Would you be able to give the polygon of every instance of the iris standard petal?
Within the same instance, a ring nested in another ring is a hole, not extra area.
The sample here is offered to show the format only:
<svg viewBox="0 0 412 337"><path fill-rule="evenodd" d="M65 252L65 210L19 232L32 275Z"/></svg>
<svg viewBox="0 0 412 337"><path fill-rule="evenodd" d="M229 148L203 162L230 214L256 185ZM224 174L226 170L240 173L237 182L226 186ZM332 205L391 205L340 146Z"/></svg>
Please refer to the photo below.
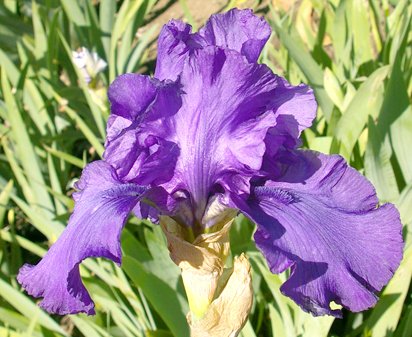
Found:
<svg viewBox="0 0 412 337"><path fill-rule="evenodd" d="M279 167L284 161L289 162L291 157L295 157L289 152L301 145L300 135L303 130L310 127L316 115L317 105L313 90L309 87L303 84L296 86L291 85L284 78L279 78L279 85L277 95L273 97L272 103L273 109L276 115L276 125L269 129L266 135L265 140L266 150L263 159L261 170L267 178L275 179L279 174Z"/></svg>
<svg viewBox="0 0 412 337"><path fill-rule="evenodd" d="M179 147L174 143L146 133L132 127L127 129L123 130L122 135L111 141L106 147L104 155L105 160L113 166L121 179L128 182L133 182L141 185L160 184L169 181L173 176L176 163L179 153Z"/></svg>
<svg viewBox="0 0 412 337"><path fill-rule="evenodd" d="M402 227L398 212L392 204L386 204L377 208L377 199L373 187L360 173L349 167L341 157L318 154L310 152L296 152L295 163L289 165L284 174L275 181L267 182L265 186L255 188L252 196L245 202L239 199L234 199L235 204L248 216L258 224L255 240L257 245L265 256L272 271L278 273L291 266L291 275L281 288L282 293L290 297L304 309L316 315L329 314L339 317L342 311L331 309L330 304L333 301L352 311L361 311L373 306L377 300L376 294L389 280L398 266L402 257Z"/></svg>
<svg viewBox="0 0 412 337"><path fill-rule="evenodd" d="M111 104L111 113L117 116L121 116L131 121L135 120L138 117L143 115L153 101L158 91L157 81L147 76L136 74L125 74L116 78L111 84L108 91L108 97Z"/></svg>
<svg viewBox="0 0 412 337"><path fill-rule="evenodd" d="M177 144L181 150L176 166L173 184L177 185L180 180L182 189L189 191L195 203L194 207L202 212L213 186L218 183L232 185L239 179L239 187L244 185L243 179L248 179L260 167L265 148L264 140L267 130L275 124L276 116L271 110L271 100L277 93L278 79L267 66L249 63L239 53L214 47L207 47L195 51L187 60L180 77L181 88L185 93L182 97L182 107L177 113L163 122L163 134L159 134L162 129L158 128L158 136L163 137Z"/></svg>
<svg viewBox="0 0 412 337"><path fill-rule="evenodd" d="M161 30L158 41L158 55L154 77L162 80L167 79L176 80L181 72L187 57L191 55L195 50L208 46L214 46L235 51L246 57L248 61L253 63L257 61L260 54L271 33L270 25L263 18L254 15L252 10L248 9L243 10L233 9L225 13L212 15L203 28L199 29L199 33L192 33L192 27L189 25L178 20L172 20L166 25Z"/></svg>
<svg viewBox="0 0 412 337"><path fill-rule="evenodd" d="M137 127L141 123L167 117L174 114L180 108L181 102L181 97L180 84L177 82L167 81L163 81L147 76L130 73L119 76L115 79L110 86L108 91L108 95L111 106L111 114L115 116L120 116L132 122L135 122Z"/></svg>
<svg viewBox="0 0 412 337"><path fill-rule="evenodd" d="M147 188L133 184L121 184L112 166L102 161L97 161L87 165L77 185L80 191L76 193L76 204L73 213L65 230L56 242L37 265L25 265L20 269L17 279L30 295L43 298L40 306L49 312L63 315L81 312L94 315L94 304L83 284L79 272L79 265L81 261L89 257L103 257L111 259L117 263L121 263L120 233L129 213L146 192Z"/></svg>
<svg viewBox="0 0 412 337"><path fill-rule="evenodd" d="M190 25L178 20L171 20L168 24L164 25L159 35L158 44L158 54L154 76L158 79L163 80L167 79L172 80L176 80L181 72L186 58L195 50L201 48L204 44L203 39L196 33L192 33L192 28Z"/></svg>
<svg viewBox="0 0 412 337"><path fill-rule="evenodd" d="M233 9L225 13L212 15L203 28L199 29L199 35L203 37L207 45L212 45L227 49L235 50L245 56L249 62L256 62L265 44L268 40L271 33L271 29L269 25L263 17L254 16L252 9L238 10L240 9Z"/></svg>
<svg viewBox="0 0 412 337"><path fill-rule="evenodd" d="M111 115L108 123L104 159L114 167L121 180L146 185L153 183L159 184L169 180L173 173L179 150L176 144L155 136L164 119L176 113L181 105L180 83L170 81L164 82L146 76L134 74L125 74L117 78L111 85L108 92L111 105Z"/></svg>
<svg viewBox="0 0 412 337"><path fill-rule="evenodd" d="M296 138L300 136L301 132L312 125L312 123L316 116L317 110L317 103L312 89L308 86L304 84L300 84L296 86L291 85L288 81L283 78L279 77L279 83L277 95L273 97L272 103L274 111L278 117L282 117L277 122L277 127L288 131L290 135Z"/></svg>

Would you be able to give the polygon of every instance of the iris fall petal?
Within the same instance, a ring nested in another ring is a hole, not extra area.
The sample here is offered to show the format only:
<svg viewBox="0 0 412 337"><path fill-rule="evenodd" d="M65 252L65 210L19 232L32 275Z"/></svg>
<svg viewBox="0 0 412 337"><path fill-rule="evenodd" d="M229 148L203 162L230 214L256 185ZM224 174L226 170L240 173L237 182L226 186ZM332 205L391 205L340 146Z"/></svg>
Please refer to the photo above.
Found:
<svg viewBox="0 0 412 337"><path fill-rule="evenodd" d="M282 176L275 181L269 181L263 186L255 187L253 193L245 203L239 199L235 202L242 211L258 224L255 240L257 245L265 256L272 271L278 273L291 266L291 275L281 288L282 292L293 299L305 310L317 315L328 314L340 317L342 311L330 309L330 303L333 301L352 311L361 311L373 306L377 300L377 293L389 280L397 268L402 257L402 238L399 214L395 207L389 203L377 208L377 200L375 192L371 184L355 170L347 166L340 156L329 156L308 152L299 152L294 164L289 166Z"/></svg>
<svg viewBox="0 0 412 337"><path fill-rule="evenodd" d="M118 179L112 167L103 161L98 161L88 165L83 172L82 176L77 185L78 189L76 206L66 229L56 242L37 265L24 265L20 270L17 279L33 297L42 297L41 307L52 313L63 314L82 312L89 314L94 314L94 304L90 297L81 280L79 272L79 265L81 261L89 257L104 257L119 263L121 262L120 233L129 213L145 193L147 188L133 184L121 184Z"/></svg>

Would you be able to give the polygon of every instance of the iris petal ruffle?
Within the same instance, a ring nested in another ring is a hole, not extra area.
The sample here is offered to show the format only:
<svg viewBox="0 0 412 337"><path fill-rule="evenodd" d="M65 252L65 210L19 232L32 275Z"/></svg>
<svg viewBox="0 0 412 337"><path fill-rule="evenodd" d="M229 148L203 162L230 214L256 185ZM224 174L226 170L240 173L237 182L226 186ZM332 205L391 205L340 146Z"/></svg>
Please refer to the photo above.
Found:
<svg viewBox="0 0 412 337"><path fill-rule="evenodd" d="M161 81L157 79L142 75L129 73L121 75L114 80L111 84L108 93L109 100L111 104L111 114L115 116L121 116L131 121L140 123L166 117L173 114L180 108L181 102L179 83L170 81Z"/></svg>
<svg viewBox="0 0 412 337"><path fill-rule="evenodd" d="M310 126L316 116L317 105L313 91L310 87L303 84L297 86L293 86L284 79L279 77L279 86L277 94L273 99L272 103L274 112L276 116L276 122L274 126L269 129L264 140L266 149L263 159L261 170L266 179L275 179L281 172L279 166L290 162L290 158L295 156L290 152L301 144L299 137L302 131Z"/></svg>
<svg viewBox="0 0 412 337"><path fill-rule="evenodd" d="M187 57L195 50L201 48L205 44L203 39L196 33L192 33L192 28L190 25L178 20L171 20L168 24L164 25L159 35L158 44L158 54L154 76L156 78L160 80L176 80L181 72Z"/></svg>
<svg viewBox="0 0 412 337"><path fill-rule="evenodd" d="M133 184L124 184L120 183L114 170L110 165L102 161L97 161L88 165L84 170L81 178L76 185L81 190L76 193L76 205L67 227L63 233L37 265L25 265L20 269L17 279L30 295L44 298L39 305L49 312L62 315L83 312L94 315L94 304L82 282L79 271L79 265L81 261L89 257L104 257L119 263L121 262L120 233L129 213L146 193L147 188Z"/></svg>
<svg viewBox="0 0 412 337"><path fill-rule="evenodd" d="M225 13L212 15L205 25L199 30L199 34L204 40L206 45L217 46L226 49L234 50L245 56L250 63L256 63L262 50L271 35L271 30L269 24L265 21L263 17L254 16L252 9L241 10L233 9Z"/></svg>
<svg viewBox="0 0 412 337"><path fill-rule="evenodd" d="M328 314L341 317L341 310L332 310L329 305L333 301L352 311L361 311L373 306L377 300L376 294L389 280L398 266L402 257L402 242L401 225L398 212L394 206L388 203L376 209L377 201L375 192L371 184L355 170L349 167L341 157L317 154L309 152L296 152L296 162L276 181L268 181L265 186L256 187L252 196L245 202L238 198L233 200L238 208L259 225L255 237L256 244L266 258L272 272L279 273L291 266L291 275L281 288L282 293L290 297L305 310L316 315Z"/></svg>
<svg viewBox="0 0 412 337"><path fill-rule="evenodd" d="M262 18L255 16L251 10L243 10L233 9L225 13L212 15L203 28L200 29L198 33L192 33L192 27L178 20L173 20L163 27L159 36L158 45L158 55L155 72L154 76L161 80L167 79L176 80L181 72L185 63L187 58L196 50L209 46L215 46L223 49L235 51L246 57L249 62L254 63L257 61L260 54L271 33L270 25Z"/></svg>
<svg viewBox="0 0 412 337"><path fill-rule="evenodd" d="M111 85L108 92L112 113L108 122L104 158L109 163L115 168L121 180L145 185L162 183L171 179L179 152L178 145L155 135L162 126L163 120L176 113L182 105L180 86L177 82L161 81L146 76L134 74L125 74L117 78Z"/></svg>

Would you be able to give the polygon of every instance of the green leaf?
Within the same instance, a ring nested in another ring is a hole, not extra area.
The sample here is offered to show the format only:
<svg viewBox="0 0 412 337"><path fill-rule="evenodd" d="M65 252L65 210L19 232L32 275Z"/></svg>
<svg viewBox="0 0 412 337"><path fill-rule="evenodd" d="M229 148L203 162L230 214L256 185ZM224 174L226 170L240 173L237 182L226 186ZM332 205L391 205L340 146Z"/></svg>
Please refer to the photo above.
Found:
<svg viewBox="0 0 412 337"><path fill-rule="evenodd" d="M271 320L272 334L274 336L278 335L282 336L286 336L287 334L284 327L282 318L278 310L277 311L275 307L273 304L269 303L269 315Z"/></svg>
<svg viewBox="0 0 412 337"><path fill-rule="evenodd" d="M15 289L10 285L1 279L0 280L0 296L6 301L20 312L26 317L30 319L36 317L39 324L49 329L60 333L65 336L68 336L63 329L49 316L38 307L30 300L24 295Z"/></svg>
<svg viewBox="0 0 412 337"><path fill-rule="evenodd" d="M13 182L11 179L7 184L2 190L0 194L0 228L4 227L3 226L4 217L6 213L11 194L13 187Z"/></svg>
<svg viewBox="0 0 412 337"><path fill-rule="evenodd" d="M45 55L47 51L47 45L48 47L46 34L42 25L41 20L39 13L39 8L35 1L33 1L32 4L32 16L33 26L35 41L35 55L37 60L38 60L42 59Z"/></svg>
<svg viewBox="0 0 412 337"><path fill-rule="evenodd" d="M180 303L177 298L176 293L169 285L154 275L146 271L142 264L140 262L129 256L123 256L122 268L131 279L137 287L141 288L143 292L151 304L170 329L175 336L188 337L189 335L188 326Z"/></svg>
<svg viewBox="0 0 412 337"><path fill-rule="evenodd" d="M66 102L65 101L61 99L61 97L56 94L57 99L61 102L64 107L64 110L71 119L75 122L86 138L95 149L97 153L101 158L102 156L104 151L104 147L99 139L93 132L86 123L79 115L76 111L72 109L68 106L65 106Z"/></svg>
<svg viewBox="0 0 412 337"><path fill-rule="evenodd" d="M7 115L14 141L16 145L18 158L21 162L29 185L38 205L42 205L42 209L38 211L52 216L52 211L54 207L50 197L47 191L45 181L37 158L35 152L33 144L28 133L27 127L24 121L20 110L12 93L10 85L5 72L3 70L1 80L3 92L7 109Z"/></svg>
<svg viewBox="0 0 412 337"><path fill-rule="evenodd" d="M70 318L79 330L83 335L83 336L92 337L110 337L110 334L105 331L104 329L90 321L80 316L75 315L71 315Z"/></svg>
<svg viewBox="0 0 412 337"><path fill-rule="evenodd" d="M121 308L120 299L114 300L105 296L95 296L98 303L109 312L113 320L116 325L123 333L127 337L139 337L139 336L143 337L143 329L139 326L138 321L134 316L131 320Z"/></svg>
<svg viewBox="0 0 412 337"><path fill-rule="evenodd" d="M368 141L365 156L365 175L373 184L376 190L379 200L383 201L394 202L399 198L399 191L394 171L391 162L392 151L388 134L383 134L379 128L375 124L371 117L368 126Z"/></svg>
<svg viewBox="0 0 412 337"><path fill-rule="evenodd" d="M411 208L412 202L412 185L407 185L403 190L396 204L397 207L400 213L401 222L406 225L407 229L407 235L405 239L407 247L411 244L412 236L412 206Z"/></svg>
<svg viewBox="0 0 412 337"><path fill-rule="evenodd" d="M70 21L72 21L75 25L80 26L85 26L87 25L86 20L84 15L84 11L79 5L79 1L67 0L61 0L61 3L64 10Z"/></svg>
<svg viewBox="0 0 412 337"><path fill-rule="evenodd" d="M412 147L409 145L412 144L412 107L410 103L406 86L401 68L401 60L402 54L398 54L393 67L385 93L384 99L381 112L379 116L378 126L382 134L389 133L392 147L396 156L405 180L407 183L412 182Z"/></svg>
<svg viewBox="0 0 412 337"><path fill-rule="evenodd" d="M314 89L316 97L325 116L328 121L331 118L333 103L329 97L324 87L323 78L323 72L321 67L320 67L306 50L303 44L296 35L292 36L287 33L280 25L274 24L274 28L283 45L286 47L290 55L300 68L309 82L309 85Z"/></svg>
<svg viewBox="0 0 412 337"><path fill-rule="evenodd" d="M15 311L0 307L0 321L2 321L5 325L21 331L22 331L26 330L30 323L29 319L20 314ZM40 330L38 326L36 330L31 332L30 336L39 337L41 337ZM0 331L0 336L3 336L1 333ZM8 336L9 335L4 335L4 336Z"/></svg>
<svg viewBox="0 0 412 337"><path fill-rule="evenodd" d="M140 41L137 45L133 50L130 55L125 72L128 73L137 71L141 61L143 54L148 51L148 46L158 26L155 23L153 26L149 28L147 32L146 32L140 37Z"/></svg>
<svg viewBox="0 0 412 337"><path fill-rule="evenodd" d="M269 272L269 270L261 255L253 254L249 253L250 260L251 264L263 277L274 299L276 304L276 308L282 320L283 324L282 330L286 332L285 337L295 337L297 333L293 318L293 311L296 311L297 305L293 303L290 299L281 294L280 287L283 282L279 275L275 275Z"/></svg>
<svg viewBox="0 0 412 337"><path fill-rule="evenodd" d="M9 231L3 229L1 230L0 231L0 238L5 241L12 243L13 242L17 242L21 248L23 248L32 253L40 257L43 257L47 251L42 248L36 244L29 240L21 236L16 235L12 235Z"/></svg>
<svg viewBox="0 0 412 337"><path fill-rule="evenodd" d="M88 24L87 30L89 37L89 41L93 41L91 50L95 52L104 59L108 59L103 46L102 39L103 32L101 31L99 19L97 15L96 8L92 1L89 0L85 2L85 11Z"/></svg>
<svg viewBox="0 0 412 337"><path fill-rule="evenodd" d="M326 136L322 137L315 137L309 141L309 148L313 150L328 154L329 153L330 153L331 148L333 139L334 138L329 136Z"/></svg>
<svg viewBox="0 0 412 337"><path fill-rule="evenodd" d="M31 188L30 187L26 178L22 170L18 164L11 149L9 147L9 143L7 137L2 137L1 142L7 161L14 175L16 180L20 186L25 197L27 201L33 204L36 204L36 199Z"/></svg>
<svg viewBox="0 0 412 337"><path fill-rule="evenodd" d="M347 38L347 22L345 18L345 12L347 4L347 1L340 1L338 6L334 14L333 22L331 31L332 35L332 41L337 60L342 60L342 55L343 57ZM344 63L347 60L343 60Z"/></svg>
<svg viewBox="0 0 412 337"><path fill-rule="evenodd" d="M371 331L374 337L391 337L398 323L402 311L403 305L407 295L412 275L412 246L404 254L404 258L394 275L394 276L386 287L378 303L373 310L371 315L365 323L364 329Z"/></svg>
<svg viewBox="0 0 412 337"><path fill-rule="evenodd" d="M63 160L73 165L82 169L83 169L85 165L84 161L65 152L60 151L49 147L48 146L44 146L47 151L48 152L54 156Z"/></svg>
<svg viewBox="0 0 412 337"><path fill-rule="evenodd" d="M409 0L402 0L395 8L388 18L386 22L389 29L387 40L385 44L384 51L384 57L385 61L391 64L395 63L395 60L400 51L401 51L407 46L411 23L412 23L412 6Z"/></svg>
<svg viewBox="0 0 412 337"><path fill-rule="evenodd" d="M147 331L146 332L146 337L174 337L174 335L167 331L162 330L158 330L154 331L149 330Z"/></svg>
<svg viewBox="0 0 412 337"><path fill-rule="evenodd" d="M177 290L177 286L180 278L180 269L171 261L165 237L162 230L160 226L153 226L151 229L145 228L144 233L146 243L153 260L153 263L147 263L146 266L147 270L160 278L160 279L169 284L172 288Z"/></svg>
<svg viewBox="0 0 412 337"><path fill-rule="evenodd" d="M409 305L406 309L404 314L402 318L401 319L395 334L396 337L410 337L412 322L412 305Z"/></svg>
<svg viewBox="0 0 412 337"><path fill-rule="evenodd" d="M118 74L116 72L116 50L118 47L118 41L122 36L126 30L128 26L135 17L137 12L142 4L143 0L138 0L131 2L129 0L125 0L122 4L119 11L115 22L113 27L111 43L109 57L109 79L111 83Z"/></svg>
<svg viewBox="0 0 412 337"><path fill-rule="evenodd" d="M336 130L336 137L341 143L341 154L348 160L357 141L368 120L368 115L376 118L381 108L383 100L383 82L389 71L389 66L384 66L375 71L360 87L356 93L348 107L339 121Z"/></svg>
<svg viewBox="0 0 412 337"><path fill-rule="evenodd" d="M412 222L412 208L409 206L412 205L412 185L408 185L402 192L396 204L401 216L402 223L408 223Z"/></svg>
<svg viewBox="0 0 412 337"><path fill-rule="evenodd" d="M390 131L391 144L397 159L403 175L404 179L407 183L412 183L412 146L409 145L412 144L412 106L408 105L404 111L399 111L400 113L397 118L391 126ZM391 109L391 114L395 115L397 111L396 110L402 106L398 103L397 105L394 100ZM398 87L399 92L402 89Z"/></svg>
<svg viewBox="0 0 412 337"><path fill-rule="evenodd" d="M193 27L193 31L197 31L197 27L196 23L191 14L186 0L179 0L179 2L183 11L186 21Z"/></svg>
<svg viewBox="0 0 412 337"><path fill-rule="evenodd" d="M247 320L245 325L241 331L239 337L256 337L256 335L254 331L254 329L250 321L251 320Z"/></svg>
<svg viewBox="0 0 412 337"><path fill-rule="evenodd" d="M230 229L230 245L233 256L239 255L243 252L246 252L252 250L256 250L255 243L254 245L252 237L255 229L255 225L251 221L241 214L234 220L234 221Z"/></svg>
<svg viewBox="0 0 412 337"><path fill-rule="evenodd" d="M325 337L329 336L329 332L334 321L334 317L329 316L315 317L307 313L301 312L303 319L303 323L301 327L300 334L306 337Z"/></svg>
<svg viewBox="0 0 412 337"><path fill-rule="evenodd" d="M66 209L61 201L62 197L64 198L61 187L59 179L52 156L48 154L47 158L48 170L51 187L51 188L47 190L53 195L53 198L55 206L56 214L62 214L66 213Z"/></svg>
<svg viewBox="0 0 412 337"><path fill-rule="evenodd" d="M355 62L358 66L369 61L373 58L373 46L371 42L371 30L369 12L367 8L368 1L358 0L349 1L348 13L350 13L350 22L349 24L350 34L353 34L353 51L355 54Z"/></svg>
<svg viewBox="0 0 412 337"><path fill-rule="evenodd" d="M335 105L342 111L343 109L344 94L343 94L341 86L337 78L329 68L326 68L324 72L324 79L323 79L326 92Z"/></svg>
<svg viewBox="0 0 412 337"><path fill-rule="evenodd" d="M99 16L100 24L102 35L102 41L105 52L105 57L107 61L109 55L110 49L110 45L111 35L115 19L116 9L116 0L100 0Z"/></svg>
<svg viewBox="0 0 412 337"><path fill-rule="evenodd" d="M12 199L30 220L30 221L36 228L38 230L44 235L52 242L56 241L59 236L65 227L62 224L52 220L44 216L41 212L37 211L23 200L15 195L11 195Z"/></svg>
<svg viewBox="0 0 412 337"><path fill-rule="evenodd" d="M45 103L39 89L35 84L35 82L25 75L24 71L20 72L19 70L6 54L0 49L0 62L2 69L7 75L12 85L22 92L24 105L28 110L30 117L42 135L48 134L48 131L54 133L55 127L45 108ZM24 48L22 48L20 43L17 43L20 56L27 58L26 52ZM23 69L27 68L26 73L28 70L28 64L23 67Z"/></svg>
<svg viewBox="0 0 412 337"><path fill-rule="evenodd" d="M81 88L85 97L95 122L99 131L101 137L104 138L105 136L105 120L103 111L99 107L93 98L93 97L80 69L73 63L72 56L72 51L68 43L65 39L63 34L59 32L59 36L69 59L72 61L72 66L77 76L80 88Z"/></svg>

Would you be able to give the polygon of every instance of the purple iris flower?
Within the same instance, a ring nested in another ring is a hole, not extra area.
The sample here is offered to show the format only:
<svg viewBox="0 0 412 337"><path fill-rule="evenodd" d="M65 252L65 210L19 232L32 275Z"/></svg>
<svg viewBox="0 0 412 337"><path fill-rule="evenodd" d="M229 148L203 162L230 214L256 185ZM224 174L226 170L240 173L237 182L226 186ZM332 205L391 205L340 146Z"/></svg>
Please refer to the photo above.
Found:
<svg viewBox="0 0 412 337"><path fill-rule="evenodd" d="M155 77L127 73L118 77L109 88L111 114L108 123L104 159L87 165L76 185L75 207L66 230L37 265L23 265L17 279L31 296L42 297L41 307L52 313L65 314L82 312L94 314L94 304L83 284L79 272L79 263L89 257L105 257L121 264L120 233L130 213L156 221L161 216L169 216L196 235L211 229L219 217L230 212L240 211L257 224L255 243L265 257L272 272L279 273L291 267L290 277L281 288L282 293L292 298L304 310L316 315L330 314L339 317L342 313L329 307L332 301L352 311L360 311L375 305L378 293L389 280L400 263L403 245L399 213L391 203L377 207L378 201L373 186L338 155L328 155L298 149L300 133L310 126L316 115L317 106L313 92L307 85L293 86L256 60L271 33L269 25L249 10L235 10L213 16L198 33L191 33L191 27L180 21L172 21L163 27L159 39Z"/></svg>

